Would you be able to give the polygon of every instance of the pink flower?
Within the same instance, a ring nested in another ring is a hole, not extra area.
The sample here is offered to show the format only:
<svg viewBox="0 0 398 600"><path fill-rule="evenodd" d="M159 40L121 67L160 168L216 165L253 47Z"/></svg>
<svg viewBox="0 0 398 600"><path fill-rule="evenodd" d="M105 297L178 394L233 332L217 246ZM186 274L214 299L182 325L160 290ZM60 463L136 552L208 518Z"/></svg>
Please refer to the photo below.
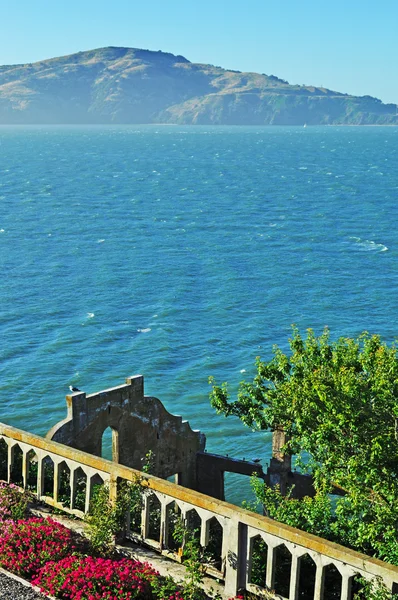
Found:
<svg viewBox="0 0 398 600"><path fill-rule="evenodd" d="M50 519L34 518L24 521L2 523L0 530L0 565L14 573L28 578L34 576L46 562L64 557L69 554L72 537L71 531L62 525Z"/></svg>
<svg viewBox="0 0 398 600"><path fill-rule="evenodd" d="M81 557L75 556L65 558L57 562L48 563L41 570L34 582L44 591L65 599L77 600L85 598L92 600L113 599L118 600L122 598L125 600L138 598L143 600L151 598L150 584L146 577L148 575L154 577L159 574L148 566L131 559L114 560L89 557Z"/></svg>

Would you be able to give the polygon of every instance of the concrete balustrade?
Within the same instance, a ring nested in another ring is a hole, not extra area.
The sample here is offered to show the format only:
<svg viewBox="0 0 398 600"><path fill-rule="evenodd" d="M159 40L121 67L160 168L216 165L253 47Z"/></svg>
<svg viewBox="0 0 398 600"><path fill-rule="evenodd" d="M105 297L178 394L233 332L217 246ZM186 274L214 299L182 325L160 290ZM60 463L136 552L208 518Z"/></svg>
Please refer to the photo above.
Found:
<svg viewBox="0 0 398 600"><path fill-rule="evenodd" d="M87 512L94 485L103 482L109 484L110 499L116 499L118 480L142 486L142 498L141 527L139 532L132 530L128 521L127 536L139 543L143 543L176 560L181 560L179 553L168 547L170 534L176 515L181 515L185 522L198 524L201 545L208 546L211 535L218 542L220 557L215 556L208 568L209 573L224 582L225 598L232 596L241 588L259 595L266 589L275 590L279 597L297 600L303 585L309 586L314 600L326 600L340 596L340 600L351 600L351 585L357 575L367 578L381 577L390 590L397 591L398 568L328 541L219 500L170 482L0 423L0 465L9 481L18 482L24 489L31 487L34 479L37 498L49 505L81 517ZM259 582L253 566L254 554L258 570L258 548L264 554ZM62 500L65 490L65 481L68 482L68 503ZM155 530L157 539L150 537ZM304 582L304 568L307 574Z"/></svg>
<svg viewBox="0 0 398 600"><path fill-rule="evenodd" d="M93 468L88 465L83 465L74 460L41 448L32 444L28 444L21 441L16 441L9 437L0 436L8 446L8 482L14 481L15 455L18 448L22 451L22 460L21 477L25 490L29 487L28 483L29 473L32 462L28 456L32 453L34 461L37 465L37 472L35 490L38 499L52 506L81 517L87 512L94 485L109 481L110 477L109 473ZM60 465L64 465L69 470L70 478L70 501L67 506L59 500L61 478ZM83 474L86 479L84 509L76 509L75 502L79 472ZM52 496L47 494L45 489L46 469L51 461Z"/></svg>

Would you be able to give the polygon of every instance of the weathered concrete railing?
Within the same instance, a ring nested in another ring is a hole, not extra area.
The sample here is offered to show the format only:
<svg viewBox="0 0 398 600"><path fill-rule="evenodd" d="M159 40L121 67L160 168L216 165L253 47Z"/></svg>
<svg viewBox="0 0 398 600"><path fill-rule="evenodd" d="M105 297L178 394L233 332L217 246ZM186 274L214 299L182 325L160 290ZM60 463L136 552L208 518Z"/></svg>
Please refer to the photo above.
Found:
<svg viewBox="0 0 398 600"><path fill-rule="evenodd" d="M297 600L304 588L307 596L317 600L335 599L348 600L352 598L352 583L357 575L367 578L381 577L390 590L397 591L398 568L383 562L237 507L172 483L20 430L0 424L0 477L36 491L39 499L50 505L79 516L87 512L94 484L108 482L111 496L116 497L118 481L126 481L143 486L143 504L138 533L133 531L128 532L132 537L177 560L178 556L169 540L169 531L172 527L177 513L188 522L199 527L201 545L212 547L213 562L208 571L224 582L226 597L234 595L240 588L258 594L265 589L274 589L280 597Z"/></svg>

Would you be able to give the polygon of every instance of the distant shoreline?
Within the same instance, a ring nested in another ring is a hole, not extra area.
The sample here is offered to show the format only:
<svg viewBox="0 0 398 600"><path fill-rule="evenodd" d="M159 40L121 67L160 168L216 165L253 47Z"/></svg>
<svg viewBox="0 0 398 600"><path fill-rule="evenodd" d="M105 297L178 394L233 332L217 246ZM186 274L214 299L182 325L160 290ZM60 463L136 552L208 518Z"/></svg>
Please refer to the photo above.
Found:
<svg viewBox="0 0 398 600"><path fill-rule="evenodd" d="M0 123L0 127L125 127L129 126L134 127L145 127L149 126L158 127L179 127L190 128L209 127L220 128L243 127L248 128L269 127L273 128L280 127L287 128L291 127L300 128L329 127L350 127L357 128L398 127L398 123L380 124L306 124L306 127L302 124L216 124L212 123L204 124L191 124L169 123L80 123L63 123Z"/></svg>
<svg viewBox="0 0 398 600"><path fill-rule="evenodd" d="M198 124L220 126L301 126L305 124L339 126L398 125L397 103L384 103L379 99L368 95L356 96L318 86L293 84L274 75L228 69L209 64L193 63L183 56L159 51L114 46L79 52L71 55L51 58L30 64L0 66L0 124L43 124L132 125L157 125L170 124L192 126Z"/></svg>

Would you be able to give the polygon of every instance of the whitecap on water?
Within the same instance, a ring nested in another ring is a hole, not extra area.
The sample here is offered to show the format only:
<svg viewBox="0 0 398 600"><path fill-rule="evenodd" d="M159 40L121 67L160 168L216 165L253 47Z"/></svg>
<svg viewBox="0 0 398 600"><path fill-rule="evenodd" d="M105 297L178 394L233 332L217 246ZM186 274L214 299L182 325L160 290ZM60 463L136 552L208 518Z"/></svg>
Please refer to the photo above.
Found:
<svg viewBox="0 0 398 600"><path fill-rule="evenodd" d="M137 329L137 332L146 333L151 331L151 328L147 327L149 328L141 328Z"/></svg>
<svg viewBox="0 0 398 600"><path fill-rule="evenodd" d="M388 247L383 244L374 242L373 240L364 240L358 237L352 237L348 238L353 241L355 245L354 247L357 251L363 251L384 252L388 250Z"/></svg>

